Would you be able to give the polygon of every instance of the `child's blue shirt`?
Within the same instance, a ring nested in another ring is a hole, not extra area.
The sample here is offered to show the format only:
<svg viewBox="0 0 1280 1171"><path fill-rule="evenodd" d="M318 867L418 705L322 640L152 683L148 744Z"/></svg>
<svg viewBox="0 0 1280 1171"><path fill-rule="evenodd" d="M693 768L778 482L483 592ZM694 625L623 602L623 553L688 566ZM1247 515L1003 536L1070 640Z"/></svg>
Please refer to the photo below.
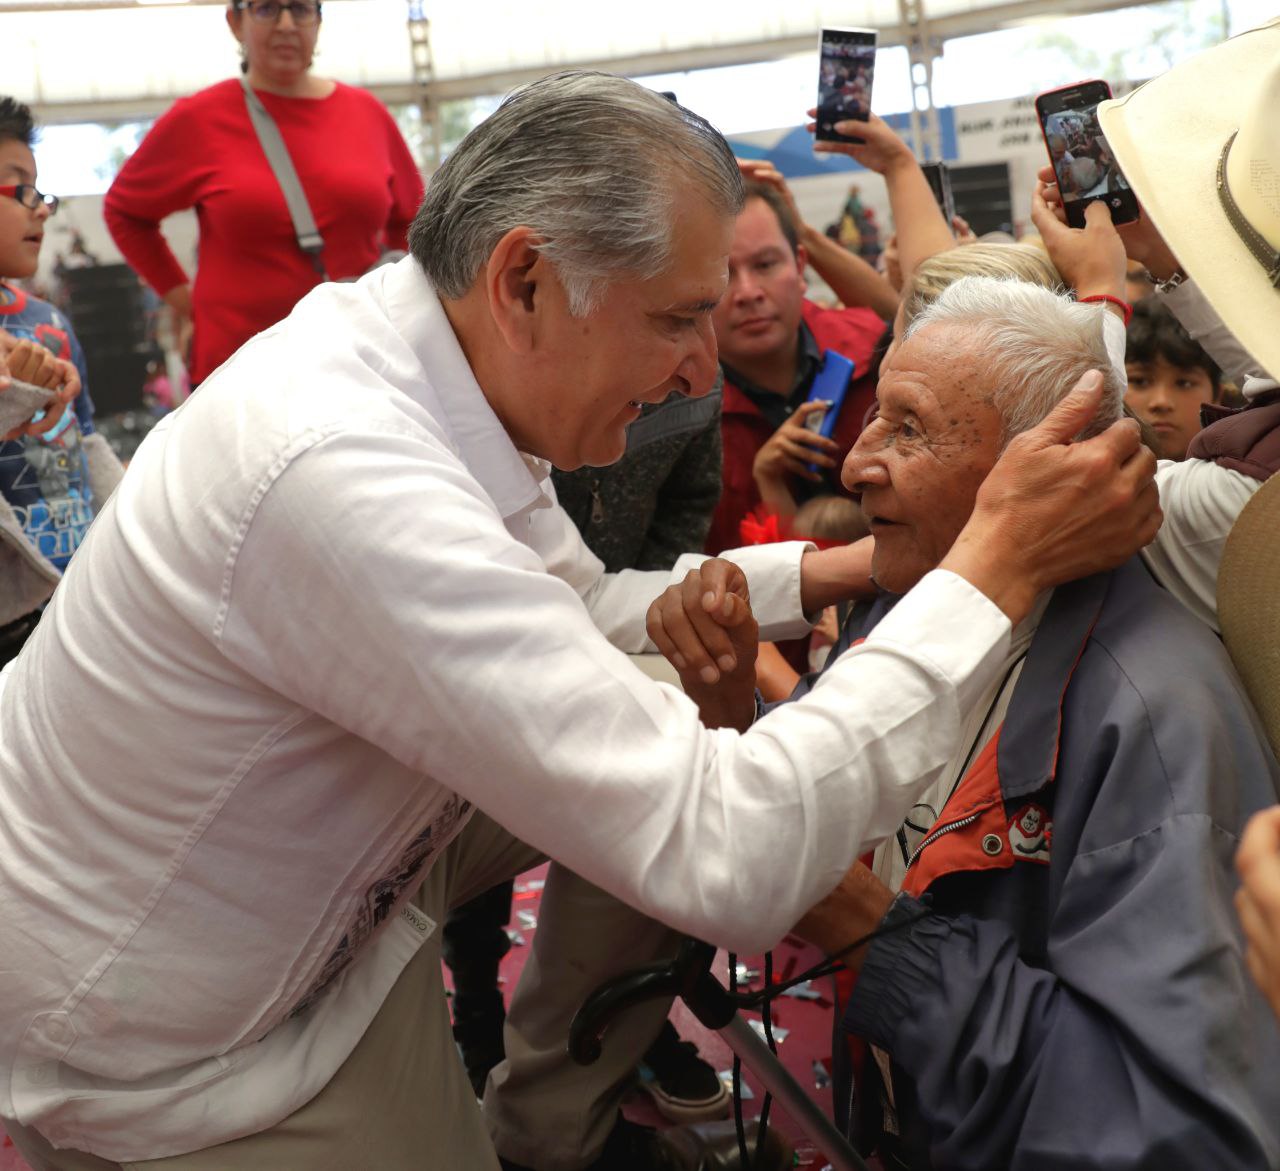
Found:
<svg viewBox="0 0 1280 1171"><path fill-rule="evenodd" d="M48 433L0 443L0 493L11 506L29 540L47 560L62 572L84 537L93 517L93 500L81 437L93 433L93 405L89 394L87 372L81 347L67 318L51 304L0 281L0 327L19 339L29 338L43 345L57 357L72 362L80 373L82 388L72 411L67 411L57 427Z"/></svg>

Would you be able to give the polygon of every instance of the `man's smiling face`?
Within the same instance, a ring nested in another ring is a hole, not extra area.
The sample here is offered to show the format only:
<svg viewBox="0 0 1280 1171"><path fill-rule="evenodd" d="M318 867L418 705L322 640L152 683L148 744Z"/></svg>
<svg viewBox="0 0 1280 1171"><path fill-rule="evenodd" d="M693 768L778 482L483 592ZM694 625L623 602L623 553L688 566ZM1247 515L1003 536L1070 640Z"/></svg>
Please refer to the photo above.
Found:
<svg viewBox="0 0 1280 1171"><path fill-rule="evenodd" d="M892 593L905 593L944 558L972 512L977 492L999 455L1003 422L991 399L995 388L964 330L948 324L926 327L896 349L882 370L878 388L879 414L862 433L843 466L844 485L859 495L875 541L872 572L877 584Z"/></svg>
<svg viewBox="0 0 1280 1171"><path fill-rule="evenodd" d="M539 362L528 366L529 391L508 426L522 449L546 458L561 469L612 464L625 453L627 426L638 418L642 404L661 402L674 392L700 398L714 387L718 354L710 314L724 293L732 220L717 213L697 194L687 193L676 199L671 262L666 272L650 279L624 279L609 284L600 305L583 317L572 317L564 289L555 281L543 291L546 309L539 335Z"/></svg>

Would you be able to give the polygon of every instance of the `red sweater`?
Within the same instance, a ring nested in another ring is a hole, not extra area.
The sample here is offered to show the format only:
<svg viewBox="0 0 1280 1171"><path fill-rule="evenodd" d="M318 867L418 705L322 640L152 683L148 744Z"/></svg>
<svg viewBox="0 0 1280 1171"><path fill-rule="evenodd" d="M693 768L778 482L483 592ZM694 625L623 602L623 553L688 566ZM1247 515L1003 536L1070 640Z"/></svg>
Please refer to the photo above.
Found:
<svg viewBox="0 0 1280 1171"><path fill-rule="evenodd" d="M250 337L283 318L318 281L312 262L299 248L285 201L251 124L240 82L229 79L176 102L159 120L121 170L106 197L104 211L108 228L128 263L161 295L189 279L161 234L159 221L179 210L195 207L199 223L198 269L193 286L194 334L190 365L191 381L199 383ZM375 261L384 248L405 248L407 228L423 196L423 181L390 113L372 94L340 83L325 99L287 98L260 91L259 95L279 127L325 243L324 261L334 280L358 275Z"/></svg>

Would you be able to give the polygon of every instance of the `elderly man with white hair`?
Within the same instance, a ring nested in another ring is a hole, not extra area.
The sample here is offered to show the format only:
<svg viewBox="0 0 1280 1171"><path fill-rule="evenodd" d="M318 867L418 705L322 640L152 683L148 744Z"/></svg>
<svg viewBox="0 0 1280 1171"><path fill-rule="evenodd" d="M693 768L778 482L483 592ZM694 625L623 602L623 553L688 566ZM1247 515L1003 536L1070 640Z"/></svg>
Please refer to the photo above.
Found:
<svg viewBox="0 0 1280 1171"><path fill-rule="evenodd" d="M843 1015L843 1030L870 1043L852 1103L847 1070L836 1100L859 1143L879 1151L885 1166L911 1169L1269 1169L1280 1161L1280 1037L1246 971L1240 933L1232 915L1233 853L1248 815L1274 802L1280 770L1219 640L1155 583L1138 560L1043 592L1016 628L998 671L950 740L948 763L868 869L858 866L801 928L833 952L878 927ZM1105 353L1099 309L1024 283L971 276L954 284L914 321L881 372L878 413L845 462L844 481L859 497L875 538L873 574L884 594L850 619L837 650L874 633L951 546L1004 446L1038 422L1085 370L1104 371L1104 405L1096 426L1119 414L1122 391ZM720 684L716 712L746 726L752 701L741 679ZM792 700L823 691L803 680Z"/></svg>
<svg viewBox="0 0 1280 1171"><path fill-rule="evenodd" d="M592 1071L573 1068L564 1050L568 1018L595 982L674 946L667 924L743 950L769 944L834 887L861 849L892 831L919 791L934 782L967 711L996 677L1012 628L1044 587L1121 561L1156 531L1154 463L1126 425L1077 446L1065 442L1096 405L1086 389L1008 451L956 549L864 646L833 665L823 691L743 735L707 732L686 696L643 675L622 653L646 648L645 610L669 574L603 574L548 489L548 470L616 461L643 403L708 392L716 371L710 312L721 296L742 181L727 143L700 118L629 81L582 73L546 79L514 94L437 172L410 235L413 256L350 285L325 285L238 353L148 437L0 693L0 1116L35 1167L158 1171L497 1168L498 1157L544 1169L674 1167L653 1145L619 1138L613 1115L634 1062L658 1028L664 1008L636 1016ZM549 855L584 877L552 867L532 956L509 1016L508 1061L490 1079L484 1123L451 1042L436 927L450 906ZM747 584L778 636L849 589L842 560L793 545L713 564L685 619L690 630L743 610ZM738 664L689 652L708 681Z"/></svg>

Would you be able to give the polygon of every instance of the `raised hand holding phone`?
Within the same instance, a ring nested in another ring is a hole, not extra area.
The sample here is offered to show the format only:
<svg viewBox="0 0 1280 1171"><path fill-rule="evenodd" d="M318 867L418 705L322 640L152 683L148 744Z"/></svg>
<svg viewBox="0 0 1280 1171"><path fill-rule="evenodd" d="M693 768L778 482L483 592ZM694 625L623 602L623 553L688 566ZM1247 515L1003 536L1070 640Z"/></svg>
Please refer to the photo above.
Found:
<svg viewBox="0 0 1280 1171"><path fill-rule="evenodd" d="M1085 228L1071 228L1056 217L1040 192L1036 190L1032 197L1031 217L1051 259L1066 283L1081 297L1103 295L1124 299L1126 264L1125 246L1116 228L1103 207L1085 209Z"/></svg>
<svg viewBox="0 0 1280 1171"><path fill-rule="evenodd" d="M877 36L874 29L833 28L821 30L819 48L819 80L815 136L820 141L859 143L863 141L855 127L839 124L866 121L870 116Z"/></svg>
<svg viewBox="0 0 1280 1171"><path fill-rule="evenodd" d="M1036 98L1035 108L1060 193L1068 225L1082 229L1085 224L1085 208L1090 202L1101 201L1107 205L1115 224L1135 221L1139 216L1138 202L1119 168L1101 130L1097 116L1097 105L1113 96L1106 81L1089 80L1043 93Z"/></svg>
<svg viewBox="0 0 1280 1171"><path fill-rule="evenodd" d="M1123 243L1128 258L1142 263L1154 280L1163 282L1180 269L1180 263L1150 218L1142 214L1139 201L1139 218L1131 222L1115 224L1116 230ZM1066 223L1066 214L1062 207L1063 201L1053 166L1044 166L1037 173L1038 184L1037 192L1060 223Z"/></svg>

